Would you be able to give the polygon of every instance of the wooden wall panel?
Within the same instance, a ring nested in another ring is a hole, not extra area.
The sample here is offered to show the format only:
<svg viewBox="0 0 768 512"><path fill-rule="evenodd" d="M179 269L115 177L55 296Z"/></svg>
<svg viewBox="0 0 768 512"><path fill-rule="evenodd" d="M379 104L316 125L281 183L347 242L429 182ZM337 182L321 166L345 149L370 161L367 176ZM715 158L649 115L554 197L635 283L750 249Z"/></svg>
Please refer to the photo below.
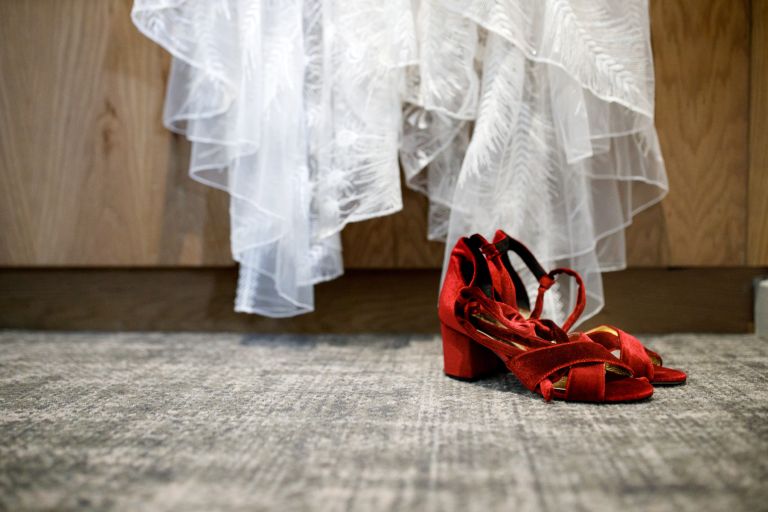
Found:
<svg viewBox="0 0 768 512"><path fill-rule="evenodd" d="M352 224L346 227L343 233L345 268L438 268L442 266L445 244L427 240L428 202L425 196L408 188L403 184L403 207L402 211L390 216Z"/></svg>
<svg viewBox="0 0 768 512"><path fill-rule="evenodd" d="M740 265L745 263L746 241L747 167L749 56L749 2L745 0L653 0L651 4L652 32L656 79L656 123L670 181L670 193L662 203L638 216L628 232L628 257L632 265L667 265L686 266L709 265Z"/></svg>
<svg viewBox="0 0 768 512"><path fill-rule="evenodd" d="M316 286L316 312L286 319L278 319L235 313L232 308L237 276L235 269L0 269L0 328L102 330L156 330L342 333L365 332L438 332L436 309L439 271L435 269L405 270L351 270L342 278ZM598 315L586 322L586 327L604 323L618 325L633 332L750 332L752 320L752 279L760 273L759 269L708 268L677 270L655 269L634 269L606 274L604 282L607 307ZM660 297L676 307L660 307Z"/></svg>
<svg viewBox="0 0 768 512"><path fill-rule="evenodd" d="M438 268L442 266L445 244L441 242L427 241L429 207L427 198L422 194L408 189L404 191L404 207L400 215L394 218L396 233L396 266L402 268Z"/></svg>
<svg viewBox="0 0 768 512"><path fill-rule="evenodd" d="M160 121L169 57L162 49L138 33L129 19L131 0L37 0L0 3L0 185L0 265L183 266L230 265L227 195L195 183L186 174L188 145L162 127ZM747 248L747 212L749 208L749 263L768 263L765 239L752 237L765 231L765 195L752 186L747 207L747 134L749 59L749 3L745 0L652 0L652 26L657 78L657 123L671 182L671 193L663 203L640 215L628 233L628 254L632 266L745 264ZM442 262L442 245L426 241L426 200L408 190L403 213L347 227L344 236L347 267L436 267ZM758 135L768 130L764 125L753 125L751 186L762 182ZM765 98L753 86L752 109L765 119ZM756 0L751 8L763 13L765 0Z"/></svg>
<svg viewBox="0 0 768 512"><path fill-rule="evenodd" d="M389 216L376 218L368 221L354 223L347 225L342 232L343 254L345 268L396 268L395 249L395 240L396 236L394 220L396 215Z"/></svg>
<svg viewBox="0 0 768 512"><path fill-rule="evenodd" d="M160 122L169 59L163 50L139 34L129 21L130 0L0 1L0 229L0 265L194 265L230 264L226 195L193 182L186 175L187 145L162 127Z"/></svg>
<svg viewBox="0 0 768 512"><path fill-rule="evenodd" d="M750 147L748 232L748 265L768 265L768 0L752 0L751 54L750 103Z"/></svg>
<svg viewBox="0 0 768 512"><path fill-rule="evenodd" d="M630 266L736 266L744 264L747 241L745 235L748 172L747 153L749 114L749 3L741 0L652 0L651 5L652 31L657 87L657 126L670 180L670 193L664 201L638 215L627 233L627 254ZM419 268L442 265L442 245L424 241L426 234L426 212L426 201L422 198L406 197L408 206L400 213L385 221L374 219L355 227L354 235L345 239L347 248L354 247L353 255L364 253L357 245L368 242L357 233L377 237L392 233L395 238L394 248L398 253L391 264L396 267ZM376 267L369 258L354 258L350 264L355 267ZM752 203L768 204L757 197L759 193L753 192ZM768 136L768 120L764 132Z"/></svg>

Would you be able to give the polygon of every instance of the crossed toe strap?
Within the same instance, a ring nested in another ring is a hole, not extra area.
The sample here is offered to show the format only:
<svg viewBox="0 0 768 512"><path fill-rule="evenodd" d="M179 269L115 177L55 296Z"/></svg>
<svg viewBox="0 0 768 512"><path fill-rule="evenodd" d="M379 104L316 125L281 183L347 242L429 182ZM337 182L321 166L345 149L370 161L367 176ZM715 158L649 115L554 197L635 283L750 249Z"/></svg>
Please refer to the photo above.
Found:
<svg viewBox="0 0 768 512"><path fill-rule="evenodd" d="M603 325L585 333L590 339L604 347L609 351L619 350L619 359L631 368L635 376L642 377L646 377L650 380L653 380L654 374L654 365L662 366L662 360L660 355L648 349L635 337L617 328L611 326Z"/></svg>
<svg viewBox="0 0 768 512"><path fill-rule="evenodd" d="M606 369L631 378L632 372L630 367L617 359L601 345L588 341L572 341L572 342L553 344L549 346L523 352L507 360L507 365L528 390L540 392L546 400L550 400L554 391L553 380L559 380L562 376L566 376L565 400L600 402L605 401L606 383Z"/></svg>

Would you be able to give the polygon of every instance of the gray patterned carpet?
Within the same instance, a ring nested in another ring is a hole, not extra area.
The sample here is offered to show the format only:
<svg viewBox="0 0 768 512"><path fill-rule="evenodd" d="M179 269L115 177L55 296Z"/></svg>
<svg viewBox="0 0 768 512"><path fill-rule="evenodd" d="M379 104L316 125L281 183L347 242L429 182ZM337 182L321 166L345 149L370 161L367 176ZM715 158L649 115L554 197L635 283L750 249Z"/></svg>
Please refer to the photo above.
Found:
<svg viewBox="0 0 768 512"><path fill-rule="evenodd" d="M645 338L670 361L690 371L687 387L658 389L652 400L643 403L608 406L545 402L523 389L510 375L476 383L461 383L442 376L437 337L244 336L232 334L88 333L0 332L0 510L200 510L519 511L670 510L755 511L768 510L768 342L747 336L676 336Z"/></svg>

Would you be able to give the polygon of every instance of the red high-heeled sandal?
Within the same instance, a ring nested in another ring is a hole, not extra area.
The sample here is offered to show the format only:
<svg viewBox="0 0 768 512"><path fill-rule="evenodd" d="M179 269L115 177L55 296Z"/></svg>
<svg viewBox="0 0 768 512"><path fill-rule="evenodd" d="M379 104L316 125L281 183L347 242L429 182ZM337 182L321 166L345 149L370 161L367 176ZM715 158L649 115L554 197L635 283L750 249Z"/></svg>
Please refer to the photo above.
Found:
<svg viewBox="0 0 768 512"><path fill-rule="evenodd" d="M501 371L506 367L530 390L541 394L545 399L594 402L623 402L641 400L651 396L654 390L646 378L634 378L630 367L615 357L602 346L579 334L569 336L553 323L546 320L527 321L514 306L495 300L495 289L512 284L501 285L504 277L497 272L493 277L480 249L488 243L477 234L472 237L460 239L452 251L440 296L439 308L446 375L460 379L473 380Z"/></svg>
<svg viewBox="0 0 768 512"><path fill-rule="evenodd" d="M563 324L562 329L568 332L583 312L586 300L583 281L576 271L568 269L557 269L548 273L543 268L528 248L519 241L498 230L491 244L485 246L481 249L490 263L489 268L491 273L509 276L509 280L498 277L492 280L499 285L497 293L502 301L512 304L525 316L530 307L529 297L520 277L511 264L508 253L515 252L540 283L535 305L528 318L539 322L542 311L544 294L554 283L555 274L566 273L575 278L579 287L576 307ZM590 339L612 352L619 351L619 359L632 368L635 376L648 378L653 385L674 385L686 383L687 374L681 370L665 367L659 354L643 346L637 338L613 326L602 325L584 333Z"/></svg>

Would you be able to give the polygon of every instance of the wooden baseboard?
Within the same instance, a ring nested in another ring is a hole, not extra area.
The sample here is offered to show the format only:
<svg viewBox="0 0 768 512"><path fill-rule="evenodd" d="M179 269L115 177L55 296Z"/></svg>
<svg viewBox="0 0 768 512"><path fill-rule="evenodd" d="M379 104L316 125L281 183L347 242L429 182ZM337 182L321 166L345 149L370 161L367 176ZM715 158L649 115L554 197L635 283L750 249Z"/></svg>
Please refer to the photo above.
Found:
<svg viewBox="0 0 768 512"><path fill-rule="evenodd" d="M289 319L272 319L232 312L236 277L236 269L175 269L0 269L0 328L64 330L154 330L328 333L391 332L438 332L436 306L439 272L435 270L352 270L340 279L316 287L316 309L314 313ZM635 332L747 332L753 329L752 279L767 272L764 268L703 268L699 269L635 269L605 274L606 308L586 324L611 323Z"/></svg>

